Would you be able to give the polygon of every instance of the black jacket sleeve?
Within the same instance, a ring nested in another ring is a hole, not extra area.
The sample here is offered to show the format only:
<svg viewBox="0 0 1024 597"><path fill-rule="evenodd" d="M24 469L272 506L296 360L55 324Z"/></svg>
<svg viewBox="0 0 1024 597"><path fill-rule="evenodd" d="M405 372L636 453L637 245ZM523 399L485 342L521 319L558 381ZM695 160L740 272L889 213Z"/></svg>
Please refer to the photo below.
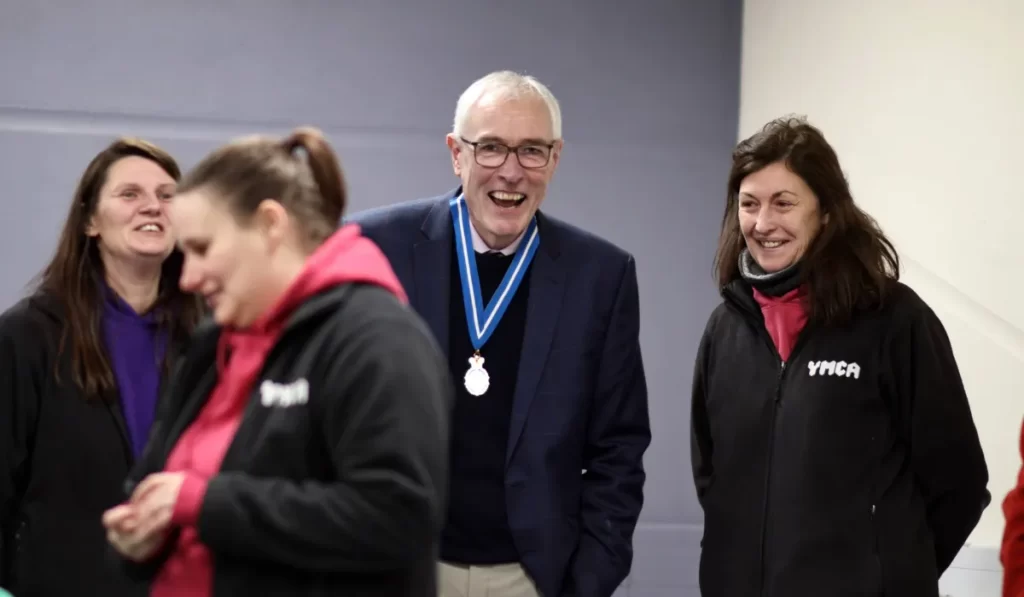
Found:
<svg viewBox="0 0 1024 597"><path fill-rule="evenodd" d="M936 560L940 574L947 569L977 524L991 497L987 489L988 473L978 434L949 338L941 322L930 308L921 303L896 326L892 354L895 386L901 410L900 434L908 446L912 471L926 501L928 523L934 536Z"/></svg>
<svg viewBox="0 0 1024 597"><path fill-rule="evenodd" d="M41 343L46 339L34 326L29 315L20 307L0 315L0 587L7 586L12 545L6 543L14 540L18 502L27 480L31 447L39 411L41 387L48 364L45 347Z"/></svg>
<svg viewBox="0 0 1024 597"><path fill-rule="evenodd" d="M218 473L208 484L197 526L201 540L218 555L273 563L311 571L350 572L384 572L405 568L433 550L444 519L447 483L449 410L454 396L446 362L426 328L410 312L403 312L362 322L358 329L345 331L345 340L325 348L325 379L309 389L322 417L323 432L331 451L337 481L329 482L260 478L237 472Z"/></svg>
<svg viewBox="0 0 1024 597"><path fill-rule="evenodd" d="M581 505L581 535L563 594L596 597L610 597L629 574L633 555L632 537L643 505L643 488L646 477L642 460L651 440L647 388L639 340L640 327L638 285L634 262L631 256L624 269L603 348L594 401L589 417Z"/></svg>
<svg viewBox="0 0 1024 597"><path fill-rule="evenodd" d="M690 445L691 467L698 501L703 508L705 493L711 484L713 475L712 460L713 447L706 405L707 390L706 385L710 347L710 322L701 339L694 365L691 392Z"/></svg>

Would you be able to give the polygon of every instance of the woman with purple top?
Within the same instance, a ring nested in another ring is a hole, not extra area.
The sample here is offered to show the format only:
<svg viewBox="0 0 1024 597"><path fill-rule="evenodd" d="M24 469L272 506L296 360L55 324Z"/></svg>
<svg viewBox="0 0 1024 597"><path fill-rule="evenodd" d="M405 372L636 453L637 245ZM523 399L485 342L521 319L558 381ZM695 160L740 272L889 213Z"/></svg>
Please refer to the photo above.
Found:
<svg viewBox="0 0 1024 597"><path fill-rule="evenodd" d="M52 597L80 594L116 597L147 594L147 587L132 584L108 558L101 514L121 501L123 481L147 441L162 380L201 313L200 301L177 288L183 259L176 249L166 210L181 173L171 155L146 141L122 137L97 154L81 177L53 258L40 275L34 292L0 315L0 586L19 596Z"/></svg>

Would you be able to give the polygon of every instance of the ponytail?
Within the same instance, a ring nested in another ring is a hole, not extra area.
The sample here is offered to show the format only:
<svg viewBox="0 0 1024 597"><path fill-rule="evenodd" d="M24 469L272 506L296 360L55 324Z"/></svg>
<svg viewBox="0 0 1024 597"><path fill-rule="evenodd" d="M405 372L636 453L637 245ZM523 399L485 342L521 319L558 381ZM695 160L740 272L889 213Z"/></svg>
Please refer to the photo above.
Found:
<svg viewBox="0 0 1024 597"><path fill-rule="evenodd" d="M281 203L295 219L310 247L317 247L337 229L347 206L347 194L343 172L336 154L320 131L310 126L296 129L284 139L253 136L238 139L211 152L192 169L178 187L179 194L203 187L215 189L213 195L228 203L232 212L244 219L254 214L264 200L272 199Z"/></svg>
<svg viewBox="0 0 1024 597"><path fill-rule="evenodd" d="M323 215L333 222L340 221L347 205L347 194L344 176L335 153L320 130L312 127L299 127L281 142L283 149L291 156L302 159L296 152L301 149L305 154L305 159L321 194Z"/></svg>

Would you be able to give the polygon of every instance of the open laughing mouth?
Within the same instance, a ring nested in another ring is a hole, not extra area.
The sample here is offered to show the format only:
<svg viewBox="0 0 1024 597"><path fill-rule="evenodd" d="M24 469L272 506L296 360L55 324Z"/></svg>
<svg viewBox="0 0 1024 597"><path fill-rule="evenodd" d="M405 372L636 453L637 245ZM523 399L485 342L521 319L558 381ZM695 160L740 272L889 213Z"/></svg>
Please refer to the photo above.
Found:
<svg viewBox="0 0 1024 597"><path fill-rule="evenodd" d="M503 191L492 191L488 193L488 195L492 202L502 208L510 209L520 206L526 199L526 195L522 193L509 192Z"/></svg>
<svg viewBox="0 0 1024 597"><path fill-rule="evenodd" d="M158 233L163 232L164 229L163 226L157 223L147 223L136 228L135 231L150 232L154 232Z"/></svg>
<svg viewBox="0 0 1024 597"><path fill-rule="evenodd" d="M788 241L778 240L763 240L758 242L762 248L767 249L774 249L780 247Z"/></svg>

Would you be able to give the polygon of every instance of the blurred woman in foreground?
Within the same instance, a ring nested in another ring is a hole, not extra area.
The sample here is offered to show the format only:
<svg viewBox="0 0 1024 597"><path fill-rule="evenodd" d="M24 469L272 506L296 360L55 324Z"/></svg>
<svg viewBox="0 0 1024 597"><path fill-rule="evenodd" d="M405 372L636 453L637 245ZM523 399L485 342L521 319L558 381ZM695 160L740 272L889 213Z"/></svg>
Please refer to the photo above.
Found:
<svg viewBox="0 0 1024 597"><path fill-rule="evenodd" d="M171 214L185 258L181 288L202 294L213 308L213 321L199 327L173 379L145 457L133 472L129 500L103 516L110 540L134 574L150 580L152 596L346 595L435 596L435 556L445 502L448 416L452 393L446 362L422 321L407 307L405 294L382 253L352 225L336 230L346 205L345 186L334 153L319 132L302 128L283 141L255 137L231 143L208 156L183 180Z"/></svg>

